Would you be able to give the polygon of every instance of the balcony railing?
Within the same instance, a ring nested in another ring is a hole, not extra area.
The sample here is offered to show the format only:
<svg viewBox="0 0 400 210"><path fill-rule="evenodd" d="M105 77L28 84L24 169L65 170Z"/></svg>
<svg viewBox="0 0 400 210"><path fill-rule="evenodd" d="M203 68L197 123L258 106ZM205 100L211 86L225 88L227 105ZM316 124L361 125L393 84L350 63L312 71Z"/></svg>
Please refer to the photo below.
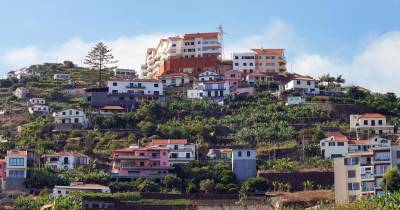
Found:
<svg viewBox="0 0 400 210"><path fill-rule="evenodd" d="M365 174L361 174L361 179L373 179L374 177L375 176L371 173L367 173Z"/></svg>

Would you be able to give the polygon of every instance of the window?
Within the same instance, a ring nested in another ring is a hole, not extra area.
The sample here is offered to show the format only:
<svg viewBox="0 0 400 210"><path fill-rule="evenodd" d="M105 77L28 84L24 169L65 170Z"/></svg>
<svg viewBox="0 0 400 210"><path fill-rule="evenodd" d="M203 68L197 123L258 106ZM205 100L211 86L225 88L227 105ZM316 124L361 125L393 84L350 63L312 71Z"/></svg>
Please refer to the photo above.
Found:
<svg viewBox="0 0 400 210"><path fill-rule="evenodd" d="M20 171L10 170L9 173L9 177L16 178L23 178L24 176L24 171Z"/></svg>
<svg viewBox="0 0 400 210"><path fill-rule="evenodd" d="M12 166L24 166L24 158L10 158L9 161L9 165Z"/></svg>
<svg viewBox="0 0 400 210"><path fill-rule="evenodd" d="M364 120L364 125L368 125L368 120Z"/></svg>
<svg viewBox="0 0 400 210"><path fill-rule="evenodd" d="M396 151L396 158L400 159L400 151Z"/></svg>
<svg viewBox="0 0 400 210"><path fill-rule="evenodd" d="M74 123L79 123L79 119L78 118L74 118Z"/></svg>
<svg viewBox="0 0 400 210"><path fill-rule="evenodd" d="M307 85L310 86L311 84L311 82L309 81L307 81Z"/></svg>
<svg viewBox="0 0 400 210"><path fill-rule="evenodd" d="M172 44L172 47L176 47L176 44Z"/></svg>
<svg viewBox="0 0 400 210"><path fill-rule="evenodd" d="M154 87L159 87L159 84L154 84Z"/></svg>
<svg viewBox="0 0 400 210"><path fill-rule="evenodd" d="M348 183L348 190L359 190L360 188L360 184L358 183Z"/></svg>
<svg viewBox="0 0 400 210"><path fill-rule="evenodd" d="M358 159L357 157L353 157L351 158L344 158L344 165L354 165L358 164Z"/></svg>
<svg viewBox="0 0 400 210"><path fill-rule="evenodd" d="M250 66L253 66L253 63L249 63Z"/></svg>
<svg viewBox="0 0 400 210"><path fill-rule="evenodd" d="M371 120L371 126L375 126L375 120Z"/></svg>
<svg viewBox="0 0 400 210"><path fill-rule="evenodd" d="M190 158L190 153L186 153L186 158Z"/></svg>
<svg viewBox="0 0 400 210"><path fill-rule="evenodd" d="M247 66L247 63L243 63L243 66Z"/></svg>
<svg viewBox="0 0 400 210"><path fill-rule="evenodd" d="M112 93L118 93L118 90L112 90Z"/></svg>
<svg viewBox="0 0 400 210"><path fill-rule="evenodd" d="M239 59L239 57L237 56L235 56L235 59Z"/></svg>
<svg viewBox="0 0 400 210"><path fill-rule="evenodd" d="M76 115L79 115L79 111L76 111Z"/></svg>
<svg viewBox="0 0 400 210"><path fill-rule="evenodd" d="M344 146L344 142L338 142L337 146Z"/></svg>
<svg viewBox="0 0 400 210"><path fill-rule="evenodd" d="M117 86L117 82L113 82L113 86Z"/></svg>
<svg viewBox="0 0 400 210"><path fill-rule="evenodd" d="M378 125L382 125L383 123L383 121L382 120L378 120Z"/></svg>
<svg viewBox="0 0 400 210"><path fill-rule="evenodd" d="M240 151L238 151L238 157L241 157L242 156L242 152Z"/></svg>
<svg viewBox="0 0 400 210"><path fill-rule="evenodd" d="M154 95L159 95L159 91L154 91Z"/></svg>
<svg viewBox="0 0 400 210"><path fill-rule="evenodd" d="M298 80L296 81L297 85L300 85L301 81L300 83L300 80Z"/></svg>
<svg viewBox="0 0 400 210"><path fill-rule="evenodd" d="M145 165L144 162L140 162L140 166L144 166Z"/></svg>
<svg viewBox="0 0 400 210"><path fill-rule="evenodd" d="M355 178L356 177L356 173L355 170L348 170L348 178Z"/></svg>
<svg viewBox="0 0 400 210"><path fill-rule="evenodd" d="M235 63L235 66L239 66L239 63Z"/></svg>
<svg viewBox="0 0 400 210"><path fill-rule="evenodd" d="M250 151L247 151L247 157L250 157L251 153Z"/></svg>
<svg viewBox="0 0 400 210"><path fill-rule="evenodd" d="M321 146L325 146L325 143L323 142L322 141Z"/></svg>
<svg viewBox="0 0 400 210"><path fill-rule="evenodd" d="M66 112L62 112L62 115L66 115Z"/></svg>
<svg viewBox="0 0 400 210"><path fill-rule="evenodd" d="M329 146L335 146L335 142L329 142Z"/></svg>

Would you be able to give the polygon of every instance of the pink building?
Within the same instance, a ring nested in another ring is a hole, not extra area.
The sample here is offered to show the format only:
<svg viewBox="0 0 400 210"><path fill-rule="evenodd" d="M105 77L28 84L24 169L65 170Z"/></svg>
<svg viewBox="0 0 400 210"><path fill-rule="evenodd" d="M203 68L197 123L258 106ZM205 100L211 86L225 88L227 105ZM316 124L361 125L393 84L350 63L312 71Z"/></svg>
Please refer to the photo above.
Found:
<svg viewBox="0 0 400 210"><path fill-rule="evenodd" d="M0 159L0 179L5 179L6 177L6 161L4 159Z"/></svg>
<svg viewBox="0 0 400 210"><path fill-rule="evenodd" d="M229 71L225 71L224 76L224 80L229 82L230 90L232 92L236 90L237 89L242 78L241 77L241 72L238 70L227 70Z"/></svg>
<svg viewBox="0 0 400 210"><path fill-rule="evenodd" d="M112 165L112 169L111 173L113 179L120 180L132 180L138 178L149 178L160 179L167 175L171 169L174 169L170 165L168 154L169 150L167 147L149 146L145 147L131 146L132 147L117 150L113 151L112 156L113 160Z"/></svg>

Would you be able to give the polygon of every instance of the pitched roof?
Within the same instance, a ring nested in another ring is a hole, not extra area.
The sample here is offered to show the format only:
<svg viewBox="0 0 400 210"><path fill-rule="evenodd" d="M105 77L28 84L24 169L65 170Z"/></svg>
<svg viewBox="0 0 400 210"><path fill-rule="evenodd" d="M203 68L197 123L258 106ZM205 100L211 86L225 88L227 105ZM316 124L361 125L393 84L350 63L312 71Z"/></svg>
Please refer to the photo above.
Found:
<svg viewBox="0 0 400 210"><path fill-rule="evenodd" d="M293 79L298 80L305 80L310 81L314 81L316 80L311 77L307 76L298 76Z"/></svg>
<svg viewBox="0 0 400 210"><path fill-rule="evenodd" d="M370 142L367 140L352 140L348 142L349 144L356 145L362 145L367 144Z"/></svg>
<svg viewBox="0 0 400 210"><path fill-rule="evenodd" d="M83 154L78 152L62 151L58 152L56 152L43 155L46 156L72 156L76 157L87 156Z"/></svg>
<svg viewBox="0 0 400 210"><path fill-rule="evenodd" d="M151 143L153 145L159 145L176 144L180 144L182 145L187 144L187 139L153 139Z"/></svg>
<svg viewBox="0 0 400 210"><path fill-rule="evenodd" d="M121 106L107 105L103 107L100 109L107 110L126 110Z"/></svg>
<svg viewBox="0 0 400 210"><path fill-rule="evenodd" d="M186 73L180 72L172 72L170 73L165 73L160 76L161 77L173 77L186 76L190 76Z"/></svg>
<svg viewBox="0 0 400 210"><path fill-rule="evenodd" d="M360 119L369 118L385 118L385 116L381 114L377 113L367 113L362 115L358 118Z"/></svg>
<svg viewBox="0 0 400 210"><path fill-rule="evenodd" d="M183 39L187 39L202 38L217 38L219 34L218 32L211 32L207 33L199 33L185 34L183 38Z"/></svg>
<svg viewBox="0 0 400 210"><path fill-rule="evenodd" d="M71 186L62 186L56 185L55 188L59 188L72 189L109 189L109 187L97 184L85 184L81 183L83 184L71 184Z"/></svg>
<svg viewBox="0 0 400 210"><path fill-rule="evenodd" d="M348 142L348 138L346 136L342 135L333 135L327 138L330 139L331 139L336 142Z"/></svg>
<svg viewBox="0 0 400 210"><path fill-rule="evenodd" d="M250 49L254 52L259 55L273 55L282 56L284 53L284 49L266 49L260 48L262 49Z"/></svg>
<svg viewBox="0 0 400 210"><path fill-rule="evenodd" d="M183 38L179 36L173 36L175 37L170 37L167 39L174 40L180 40Z"/></svg>
<svg viewBox="0 0 400 210"><path fill-rule="evenodd" d="M7 152L7 156L11 156L9 155L14 156L14 155L17 156L27 156L27 150L8 150Z"/></svg>

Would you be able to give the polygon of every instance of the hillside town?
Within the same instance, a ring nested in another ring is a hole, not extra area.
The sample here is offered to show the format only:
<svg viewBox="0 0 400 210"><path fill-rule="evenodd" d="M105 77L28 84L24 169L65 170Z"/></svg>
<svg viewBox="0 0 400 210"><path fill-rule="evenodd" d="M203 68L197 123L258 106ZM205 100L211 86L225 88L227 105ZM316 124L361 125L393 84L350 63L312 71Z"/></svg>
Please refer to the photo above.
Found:
<svg viewBox="0 0 400 210"><path fill-rule="evenodd" d="M244 206L257 209L296 209L313 207L317 209L361 200L367 197L383 197L399 187L400 147L398 143L399 99L392 93L376 94L361 86L347 85L342 75L332 76L327 73L318 78L296 73L296 69L288 70L284 49L272 49L254 46L246 51L238 51L224 57L223 29L215 32L195 32L162 38L143 53L143 64L140 69L124 69L107 66L107 59L102 66L81 66L71 62L35 64L8 72L0 82L0 153L1 205L16 206L21 209L38 208L29 201L35 198L42 209L55 208L57 202L73 202L67 199L81 199L80 205L87 209L141 209L141 205L159 205L166 209L201 209L209 205ZM108 49L104 42L95 46Z"/></svg>

